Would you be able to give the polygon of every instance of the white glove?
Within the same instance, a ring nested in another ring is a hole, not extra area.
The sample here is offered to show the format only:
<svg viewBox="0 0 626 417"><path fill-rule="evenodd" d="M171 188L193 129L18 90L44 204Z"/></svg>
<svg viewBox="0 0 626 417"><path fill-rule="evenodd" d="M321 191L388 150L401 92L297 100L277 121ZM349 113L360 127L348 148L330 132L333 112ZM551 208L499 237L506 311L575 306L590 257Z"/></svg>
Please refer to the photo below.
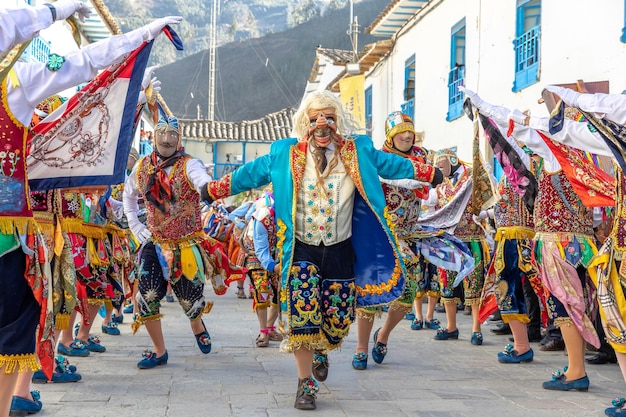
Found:
<svg viewBox="0 0 626 417"><path fill-rule="evenodd" d="M56 20L59 21L64 20L68 18L77 13L80 21L83 22L90 16L91 10L89 6L81 1L73 0L59 0L52 4L56 11Z"/></svg>
<svg viewBox="0 0 626 417"><path fill-rule="evenodd" d="M528 125L527 121L528 117L528 116L516 109L509 113L508 118L509 120L513 120L516 124L523 125Z"/></svg>
<svg viewBox="0 0 626 417"><path fill-rule="evenodd" d="M482 103L483 105L483 100L474 92L473 91L468 89L463 86L459 86L458 89L459 91L464 93L471 101L474 106L480 110L480 107Z"/></svg>
<svg viewBox="0 0 626 417"><path fill-rule="evenodd" d="M151 238L152 234L145 225L138 221L129 222L129 227L131 231L138 241L142 244Z"/></svg>
<svg viewBox="0 0 626 417"><path fill-rule="evenodd" d="M155 94L161 91L161 81L156 78L158 77L153 77L155 78L152 78L151 82L153 93L154 94Z"/></svg>
<svg viewBox="0 0 626 417"><path fill-rule="evenodd" d="M568 106L575 107L579 107L578 103L578 99L581 94L571 89L552 85L549 85L544 88L548 91L555 94L561 98Z"/></svg>
<svg viewBox="0 0 626 417"><path fill-rule="evenodd" d="M158 93L161 89L161 83L155 76L142 91L140 91L138 99L138 104L143 104L148 102L148 98L146 95L145 90L148 86L152 85L151 97L155 97L153 96Z"/></svg>
<svg viewBox="0 0 626 417"><path fill-rule="evenodd" d="M159 68L159 65L154 65L156 66L151 66L146 68L142 81L141 85L143 89L147 88L153 78L153 74L156 69Z"/></svg>
<svg viewBox="0 0 626 417"><path fill-rule="evenodd" d="M155 39L161 32L163 28L167 25L179 24L183 20L183 16L170 16L158 19L147 25L142 28L143 38L144 41L149 41Z"/></svg>

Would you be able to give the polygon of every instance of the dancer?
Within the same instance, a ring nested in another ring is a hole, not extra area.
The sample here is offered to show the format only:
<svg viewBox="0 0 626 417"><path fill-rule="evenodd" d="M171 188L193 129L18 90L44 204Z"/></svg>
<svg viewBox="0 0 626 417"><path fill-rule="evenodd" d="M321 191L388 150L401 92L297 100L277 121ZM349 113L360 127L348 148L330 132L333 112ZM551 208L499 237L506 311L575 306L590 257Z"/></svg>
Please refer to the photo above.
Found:
<svg viewBox="0 0 626 417"><path fill-rule="evenodd" d="M441 179L441 173L432 166L375 149L369 136L352 136L357 128L337 97L328 91L319 91L311 94L304 100L294 118L294 126L298 137L281 140L273 143L269 154L257 158L217 181L209 183L203 194L205 201L211 201L271 183L276 191L275 206L279 241L282 301L288 303L289 337L286 348L294 352L298 374L298 389L294 406L298 409L314 409L318 383L313 377L313 354L327 359L326 350L338 348L349 331L358 297L362 306L388 303L402 294L405 271L392 222L385 213L385 201L378 175L392 179L411 178L437 184ZM366 262L379 262L374 274L360 274Z"/></svg>
<svg viewBox="0 0 626 417"><path fill-rule="evenodd" d="M146 350L137 365L141 369L148 369L167 364L168 356L161 324L160 302L165 297L169 282L188 319L199 349L206 355L211 351L212 341L201 316L210 312L213 303L206 301L203 293L205 281L210 280L216 295L225 294L229 281L239 279L245 271L231 266L221 244L206 236L202 228L199 189L211 179L201 161L186 154L181 146L180 128L176 116L160 117L155 130L155 149L153 153L140 159L125 182L123 200L124 210L132 233L142 244L139 254L139 278L137 300L139 315L132 326L134 333L144 323L154 345L152 350ZM146 203L147 219L146 226L138 220L138 201L140 197Z"/></svg>

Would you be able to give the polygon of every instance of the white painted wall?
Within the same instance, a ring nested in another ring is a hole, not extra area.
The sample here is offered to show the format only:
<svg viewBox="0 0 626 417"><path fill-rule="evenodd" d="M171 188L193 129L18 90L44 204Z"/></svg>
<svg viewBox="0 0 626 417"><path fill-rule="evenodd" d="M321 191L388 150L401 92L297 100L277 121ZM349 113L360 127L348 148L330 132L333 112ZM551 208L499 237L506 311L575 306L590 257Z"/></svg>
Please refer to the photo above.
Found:
<svg viewBox="0 0 626 417"><path fill-rule="evenodd" d="M610 93L620 93L626 89L626 45L620 41L624 20L624 2L620 0L605 0L599 3L580 0L571 0L566 2L542 0L540 82L516 93L512 92L514 77L514 50L516 0L431 0L422 16L406 25L399 33L393 49L387 57L366 75L366 86L373 85L373 139L379 147L384 140L384 119L389 112L400 109L403 98L405 61L414 53L416 57L416 74L415 121L416 129L425 131L425 147L435 149L457 145L460 158L471 160L471 122L465 117L447 123L446 116L448 108L447 76L450 69L450 44L451 28L465 16L466 22L466 86L477 92L488 102L531 111L534 115L548 116L547 107L537 102L544 85L556 83L567 83L582 79L588 82L610 80Z"/></svg>

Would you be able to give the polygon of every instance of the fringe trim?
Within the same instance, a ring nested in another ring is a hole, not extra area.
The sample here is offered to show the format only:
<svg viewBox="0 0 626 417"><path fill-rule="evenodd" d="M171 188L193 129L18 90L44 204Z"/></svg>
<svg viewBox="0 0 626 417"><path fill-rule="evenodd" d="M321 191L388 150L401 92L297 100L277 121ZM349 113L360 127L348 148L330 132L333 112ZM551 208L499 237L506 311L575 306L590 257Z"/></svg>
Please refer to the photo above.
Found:
<svg viewBox="0 0 626 417"><path fill-rule="evenodd" d="M558 317L554 319L554 325L556 328L567 327L573 326L573 320L569 317Z"/></svg>
<svg viewBox="0 0 626 417"><path fill-rule="evenodd" d="M520 322L524 324L530 323L530 319L527 314L522 314L518 313L508 314L502 313L501 315L503 323L508 324L510 320L515 320Z"/></svg>
<svg viewBox="0 0 626 417"><path fill-rule="evenodd" d="M457 305L460 301L461 300L457 297L451 298L443 298L443 296L440 300L440 304L444 305L447 304L453 304Z"/></svg>
<svg viewBox="0 0 626 417"><path fill-rule="evenodd" d="M413 303L408 303L400 301L396 299L389 304L389 311L401 311L405 314L409 313L412 309L412 307Z"/></svg>
<svg viewBox="0 0 626 417"><path fill-rule="evenodd" d="M358 308L356 309L356 313L355 315L356 319L362 319L366 320L371 323L373 323L374 322L377 315L379 316L383 315L377 309L367 308Z"/></svg>
<svg viewBox="0 0 626 417"><path fill-rule="evenodd" d="M104 304L106 304L107 299L89 298L88 297L88 301L89 305L95 305L100 306ZM109 302L111 301L109 300L108 300Z"/></svg>
<svg viewBox="0 0 626 417"><path fill-rule="evenodd" d="M5 217L0 217L0 233L10 235L14 234L16 228L20 234L25 234L29 231L33 231L32 225L35 225L35 220L31 217L12 217L9 216Z"/></svg>
<svg viewBox="0 0 626 417"><path fill-rule="evenodd" d="M467 306L480 305L481 301L481 298L474 298L472 299L466 299L464 305Z"/></svg>
<svg viewBox="0 0 626 417"><path fill-rule="evenodd" d="M67 233L74 233L82 235L86 237L94 238L103 240L106 236L106 231L103 227L95 225L88 224L79 219L69 218L63 218L61 222L61 226L63 231Z"/></svg>
<svg viewBox="0 0 626 417"><path fill-rule="evenodd" d="M328 343L323 334L319 333L314 335L290 335L285 344L281 344L281 349L285 352L292 353L296 350L300 349L319 350L330 350L335 348ZM340 344L336 346L339 347Z"/></svg>
<svg viewBox="0 0 626 417"><path fill-rule="evenodd" d="M210 313L211 312L214 305L214 302L212 301L206 301L205 306L202 311L203 314L205 315Z"/></svg>
<svg viewBox="0 0 626 417"><path fill-rule="evenodd" d="M162 249L174 251L174 250L182 248L186 248L199 245L204 241L207 240L205 233L202 230L178 239L160 239L153 235L152 240L159 245Z"/></svg>
<svg viewBox="0 0 626 417"><path fill-rule="evenodd" d="M135 320L131 325L131 328L134 334L140 329L144 322L154 320L160 320L163 316L161 313L145 317L137 316Z"/></svg>
<svg viewBox="0 0 626 417"><path fill-rule="evenodd" d="M20 373L27 372L34 372L42 369L37 360L37 357L35 353L30 354L8 355L0 355L0 372L4 372L5 375L10 375L16 372Z"/></svg>
<svg viewBox="0 0 626 417"><path fill-rule="evenodd" d="M66 313L57 313L55 317L55 329L60 330L69 330L70 328L70 314Z"/></svg>
<svg viewBox="0 0 626 417"><path fill-rule="evenodd" d="M523 227L515 226L517 227L506 227L498 229L494 237L495 241L518 239L516 240L527 239L532 240L535 235L534 229Z"/></svg>

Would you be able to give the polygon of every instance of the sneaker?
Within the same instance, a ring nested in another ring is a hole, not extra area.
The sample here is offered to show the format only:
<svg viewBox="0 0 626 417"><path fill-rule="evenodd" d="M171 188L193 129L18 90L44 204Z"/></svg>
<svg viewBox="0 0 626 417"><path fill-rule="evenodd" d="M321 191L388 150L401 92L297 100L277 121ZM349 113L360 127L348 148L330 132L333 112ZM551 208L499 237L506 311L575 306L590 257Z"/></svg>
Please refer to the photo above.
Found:
<svg viewBox="0 0 626 417"><path fill-rule="evenodd" d="M162 365L166 365L168 360L168 355L167 350L161 357L157 357L155 353L150 350L145 350L142 355L143 359L139 362L138 361L137 367L141 369L150 369Z"/></svg>
<svg viewBox="0 0 626 417"><path fill-rule="evenodd" d="M58 353L62 355L68 356L72 356L83 357L89 356L90 352L86 347L84 343L77 339L76 339L68 347L59 342L57 349Z"/></svg>
<svg viewBox="0 0 626 417"><path fill-rule="evenodd" d="M90 336L85 344L86 349L87 349L91 352L96 352L101 353L106 351L106 348L102 345L100 343L100 339L95 336Z"/></svg>
<svg viewBox="0 0 626 417"><path fill-rule="evenodd" d="M367 367L367 353L365 352L359 352L355 353L352 361L352 365L353 369L358 370L365 370Z"/></svg>

